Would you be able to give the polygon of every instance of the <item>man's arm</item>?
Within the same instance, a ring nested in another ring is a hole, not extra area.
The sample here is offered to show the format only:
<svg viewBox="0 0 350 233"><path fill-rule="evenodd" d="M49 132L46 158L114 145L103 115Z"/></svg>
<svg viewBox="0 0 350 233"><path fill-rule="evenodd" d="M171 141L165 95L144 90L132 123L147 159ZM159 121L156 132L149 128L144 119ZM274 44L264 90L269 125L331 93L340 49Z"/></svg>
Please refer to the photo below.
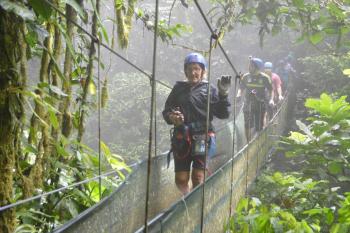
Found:
<svg viewBox="0 0 350 233"><path fill-rule="evenodd" d="M273 87L272 78L271 78L268 76L264 74L265 78L265 86L269 92L270 96L269 104L272 105L274 105L274 94Z"/></svg>
<svg viewBox="0 0 350 233"><path fill-rule="evenodd" d="M175 99L174 92L175 86L170 93L165 103L164 110L162 112L163 117L167 124L173 124L173 119L171 119L171 115L174 109L175 105Z"/></svg>
<svg viewBox="0 0 350 233"><path fill-rule="evenodd" d="M276 87L279 101L283 100L282 91L282 82L278 74L275 74L276 78Z"/></svg>

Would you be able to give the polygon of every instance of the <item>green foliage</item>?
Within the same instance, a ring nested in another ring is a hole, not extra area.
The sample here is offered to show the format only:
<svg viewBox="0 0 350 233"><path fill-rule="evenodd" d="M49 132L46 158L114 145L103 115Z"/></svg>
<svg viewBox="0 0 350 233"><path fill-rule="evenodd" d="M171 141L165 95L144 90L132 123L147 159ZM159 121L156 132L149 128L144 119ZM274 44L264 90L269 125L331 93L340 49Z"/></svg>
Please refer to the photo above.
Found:
<svg viewBox="0 0 350 233"><path fill-rule="evenodd" d="M244 233L249 232L254 233L267 232L265 233L280 232L313 232L313 226L304 220L299 220L294 217L291 213L287 211L282 209L275 205L268 206L262 204L258 198L253 198L249 199L241 199L237 207L236 212L234 216L225 230L225 232L240 233Z"/></svg>
<svg viewBox="0 0 350 233"><path fill-rule="evenodd" d="M350 125L350 105L345 100L345 96L334 101L328 94L322 94L319 100L310 98L306 100L305 106L314 111L315 116L308 118L313 123L306 125L300 121L296 121L302 133L293 133L288 137L283 138L282 142L286 147L288 151L286 156L302 156L306 159L305 163L309 165L304 168L306 173L313 176L317 175L322 178L333 179L338 182L350 181L346 175L349 170L350 154L350 137L349 133Z"/></svg>
<svg viewBox="0 0 350 233"><path fill-rule="evenodd" d="M175 37L180 37L187 33L191 33L192 31L192 27L184 24L178 23L174 25L170 25L168 21L164 19L160 19L158 23L158 35L160 39L164 42L168 42L172 41ZM138 8L136 11L136 19L141 20L146 28L149 30L154 31L155 29L154 20L154 16L151 15L151 13L143 11L142 9Z"/></svg>
<svg viewBox="0 0 350 233"><path fill-rule="evenodd" d="M115 171L114 176L105 176L101 178L101 191L98 179L92 180L82 185L65 190L48 196L40 201L42 203L34 202L30 205L20 206L17 212L17 218L22 224L18 226L17 231L20 232L31 229L35 229L35 232L45 229L50 231L68 220L76 216L81 212L97 203L103 198L111 194L112 191L116 189L125 177L125 174L131 171L120 156L113 154L108 146L101 142L102 153L101 154L101 169L103 173ZM98 175L99 167L99 154L86 145L85 145L74 140L70 141L62 137L60 141L56 143L56 148L60 157L53 157L49 159L51 165L50 172L57 175L58 186L63 187L82 180L91 179ZM36 149L29 151L28 160L21 163L22 169L25 170L31 164L30 160L35 160L38 156ZM45 180L43 190L48 191L55 189L57 184L49 180ZM46 214L46 208L50 208L50 215ZM24 153L28 152L27 148ZM102 195L100 198L100 191Z"/></svg>
<svg viewBox="0 0 350 233"><path fill-rule="evenodd" d="M268 173L258 179L257 185L252 193L253 196L259 196L260 200L265 203L274 203L282 208L290 210L293 214L296 214L304 209L308 209L318 204L327 205L329 204L330 200L338 198L336 194L328 189L326 181L316 181L309 178L303 178L301 173L283 174L279 172L276 172L270 176Z"/></svg>
<svg viewBox="0 0 350 233"><path fill-rule="evenodd" d="M87 19L87 14L85 13L85 9L81 8L83 7L79 5L76 0L62 0L62 2L67 4L71 6L78 14L85 23Z"/></svg>
<svg viewBox="0 0 350 233"><path fill-rule="evenodd" d="M162 41L166 42L169 41L173 40L174 37L181 37L184 33L188 33L192 32L192 28L183 24L178 23L173 26L169 26L166 21L167 20L160 20L158 26L158 34Z"/></svg>
<svg viewBox="0 0 350 233"><path fill-rule="evenodd" d="M39 15L45 19L45 20L49 20L53 11L49 4L45 1L37 0L29 0L28 2L33 8L37 15Z"/></svg>
<svg viewBox="0 0 350 233"><path fill-rule="evenodd" d="M226 227L227 232L328 232L346 233L350 231L350 193L340 194L342 189L347 189L349 185L350 135L350 104L345 101L345 96L335 99L326 94L322 94L319 99L309 98L304 105L312 111L313 115L307 119L312 122L307 125L297 120L297 124L301 132L291 132L291 136L282 138L283 149L289 157L303 157L301 173L283 174L279 172L263 174L258 180L251 194L253 198L241 200L237 206L235 215L230 219Z"/></svg>
<svg viewBox="0 0 350 233"><path fill-rule="evenodd" d="M264 232L268 233L287 232L346 232L350 229L349 208L349 202L350 194L344 197L336 193L336 189L326 189L324 181L315 181L311 179L301 177L301 174L284 174L277 172L271 175L267 174L262 175L258 182L258 187L255 188L257 197L245 198L241 199L237 205L235 214L229 221L224 232L232 232L243 233L248 232L257 233Z"/></svg>
<svg viewBox="0 0 350 233"><path fill-rule="evenodd" d="M344 69L343 72L343 74L349 77L350 77L350 69Z"/></svg>
<svg viewBox="0 0 350 233"><path fill-rule="evenodd" d="M298 33L300 38L296 41L308 41L314 45L319 45L325 42L328 46L331 45L333 50L338 50L340 48L349 48L350 44L349 36L350 24L348 17L350 13L349 7L350 3L347 1L313 1L295 0L291 1L263 0L257 0L239 1L239 6L235 1L227 0L223 1L212 1L218 3L219 7L214 6L211 12L214 10L216 15L220 15L217 19L218 27L225 26L231 31L236 23L245 23L256 24L257 19L260 23L260 27L259 34L262 45L266 33L274 35L284 32L288 29Z"/></svg>

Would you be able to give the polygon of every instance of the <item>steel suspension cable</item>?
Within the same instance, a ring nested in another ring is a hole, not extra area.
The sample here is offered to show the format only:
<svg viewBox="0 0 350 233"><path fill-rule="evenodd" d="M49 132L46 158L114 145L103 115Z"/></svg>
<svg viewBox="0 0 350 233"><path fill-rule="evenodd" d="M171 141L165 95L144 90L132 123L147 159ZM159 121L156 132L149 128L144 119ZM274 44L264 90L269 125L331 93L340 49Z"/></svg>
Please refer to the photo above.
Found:
<svg viewBox="0 0 350 233"><path fill-rule="evenodd" d="M205 146L204 167L204 176L202 186L202 192L201 213L201 223L200 232L202 233L204 228L204 212L205 196L206 172L207 166L208 146L208 135L210 120L210 114L211 94L210 82L211 80L211 59L212 45L213 39L217 39L217 36L213 34L210 36L208 66L208 75L207 79L208 83L207 92L207 106L206 117L205 138Z"/></svg>
<svg viewBox="0 0 350 233"><path fill-rule="evenodd" d="M216 34L214 30L212 28L207 18L198 2L198 0L194 0L195 3L202 17L205 21L206 24L212 35L214 35ZM239 74L231 61L228 56L226 52L221 44L219 40L217 42L226 59L230 65L236 76L240 75Z"/></svg>
<svg viewBox="0 0 350 233"><path fill-rule="evenodd" d="M98 48L98 66L97 70L98 72L97 76L98 80L98 164L99 168L98 173L100 177L101 174L101 94L100 75L100 64L101 60L100 47L100 39L97 44ZM102 186L102 182L101 178L99 178L99 198L101 201L102 193L101 195Z"/></svg>
<svg viewBox="0 0 350 233"><path fill-rule="evenodd" d="M236 95L235 97L234 95L234 113L233 134L233 143L232 150L233 148L232 155L232 163L231 182L231 186L230 207L230 217L231 215L232 195L233 189L232 185L233 173L233 167L234 147L234 139L236 116L236 109L235 111L236 105ZM221 41L217 41L218 44L225 57L235 74L236 75L235 80L235 91L236 92L237 78L240 78L240 73L238 72L229 58L226 52L220 42ZM195 3L200 13L206 24L212 35L215 35L215 32L212 28L209 22L202 9L197 0L194 0ZM201 226L201 232L203 232L203 217L204 193L204 189L205 185L203 185L203 192L202 205ZM210 45L209 56L209 68L210 66L211 52L212 44ZM210 67L209 70L209 75L207 76L210 76ZM237 94L235 92L234 94L235 95ZM205 162L206 164L206 160L205 158ZM204 179L205 181L205 177L204 175ZM206 149L207 151L207 146Z"/></svg>
<svg viewBox="0 0 350 233"><path fill-rule="evenodd" d="M245 196L247 196L248 192L248 178L249 160L250 143L252 140L252 136L251 123L253 123L254 124L253 126L255 127L255 116L253 116L253 122L251 122L252 112L252 108L253 107L249 106L248 117L248 129L246 133L246 135L248 131L247 143L246 158L246 159L245 184ZM255 130L254 128L254 132L255 134Z"/></svg>
<svg viewBox="0 0 350 233"><path fill-rule="evenodd" d="M146 192L145 205L144 228L144 232L147 233L148 231L148 221L149 203L150 183L151 169L152 149L153 129L153 125L155 109L156 97L156 84L155 80L156 68L157 46L158 30L158 18L159 4L159 0L156 0L155 9L155 23L153 53L152 75L151 84L152 93L151 96L150 118L149 133L148 158L147 165L147 173ZM156 152L156 147L155 150Z"/></svg>
<svg viewBox="0 0 350 233"><path fill-rule="evenodd" d="M43 197L47 196L63 191L67 189L73 188L80 185L99 179L103 177L107 177L118 173L117 171L113 170L108 172L107 172L98 176L93 177L67 186L62 187L58 189L53 190L49 192L48 192L38 195L22 200L15 202L15 203L0 207L0 212L1 212L7 209L13 208L26 203L39 199Z"/></svg>
<svg viewBox="0 0 350 233"><path fill-rule="evenodd" d="M233 177L234 161L235 149L235 145L236 121L236 106L237 102L236 97L237 93L237 80L239 80L239 76L236 76L235 79L234 95L233 102L233 119L232 138L232 151L231 164L232 162L231 170L230 189L230 193L229 212L229 217L233 216L232 215L232 205L233 197L232 199L233 189Z"/></svg>
<svg viewBox="0 0 350 233"><path fill-rule="evenodd" d="M147 73L147 72L127 59L116 51L104 43L100 41L100 45L112 53L138 71L146 76L151 80L152 78L152 74ZM44 0L47 4L61 15L64 17L78 28L87 35L95 42L99 41L99 39L93 35L77 23L66 16L66 14L59 9L52 3L48 0ZM155 80L155 82L156 82L167 88L172 89L172 87L164 82L159 80Z"/></svg>

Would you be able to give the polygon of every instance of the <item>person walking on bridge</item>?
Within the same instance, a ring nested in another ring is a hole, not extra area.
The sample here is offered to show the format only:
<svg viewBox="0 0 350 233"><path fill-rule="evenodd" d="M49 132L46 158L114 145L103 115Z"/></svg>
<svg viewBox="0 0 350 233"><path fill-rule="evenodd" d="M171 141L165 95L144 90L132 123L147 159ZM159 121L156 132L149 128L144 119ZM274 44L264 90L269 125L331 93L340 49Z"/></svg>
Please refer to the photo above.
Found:
<svg viewBox="0 0 350 233"><path fill-rule="evenodd" d="M207 66L204 57L198 53L190 53L185 58L184 63L185 81L177 81L166 101L163 113L164 120L169 124L174 126L171 142L172 143L171 150L173 153L175 168L175 182L178 188L184 195L191 190L189 183L191 175L192 186L194 187L204 182L205 164L206 164L205 149L207 107L208 91L207 93L209 83L205 78ZM230 113L229 109L230 103L228 100L228 94L231 83L231 76L222 76L217 83L218 89L211 85L210 88L210 101L209 122L210 120L208 135L208 156L212 156L215 152L216 146L214 129L211 123L214 116L220 119L228 118ZM191 171L191 163L192 165L192 174Z"/></svg>
<svg viewBox="0 0 350 233"><path fill-rule="evenodd" d="M275 110L277 107L277 103L283 100L284 98L282 94L282 83L281 79L277 73L272 72L273 68L273 63L269 62L265 62L264 65L264 73L268 75L270 77L272 84L272 89L273 89L271 98L274 100L274 104L273 106L271 105L268 106L268 118L271 119L272 119L274 112L275 114Z"/></svg>
<svg viewBox="0 0 350 233"><path fill-rule="evenodd" d="M296 77L296 71L293 67L291 63L293 59L293 57L290 53L286 58L279 61L277 66L276 73L278 73L280 75L282 83L282 89L283 93L286 93L289 87L289 82L290 84L291 79Z"/></svg>
<svg viewBox="0 0 350 233"><path fill-rule="evenodd" d="M263 61L259 58L250 57L249 66L249 72L244 75L241 80L240 87L237 93L238 99L244 95L244 104L243 108L245 129L246 137L248 143L252 137L252 129L257 132L263 129L266 110L267 104L274 105L272 90L272 86L271 81L269 76L262 72L264 65ZM265 92L268 92L268 97L266 98Z"/></svg>

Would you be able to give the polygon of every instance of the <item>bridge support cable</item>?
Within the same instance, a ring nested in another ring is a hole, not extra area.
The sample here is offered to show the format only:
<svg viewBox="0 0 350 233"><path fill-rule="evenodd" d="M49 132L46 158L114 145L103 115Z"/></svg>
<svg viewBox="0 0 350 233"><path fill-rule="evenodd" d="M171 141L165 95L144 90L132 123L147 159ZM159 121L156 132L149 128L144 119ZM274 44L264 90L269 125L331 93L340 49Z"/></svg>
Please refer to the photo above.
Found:
<svg viewBox="0 0 350 233"><path fill-rule="evenodd" d="M5 211L5 210L19 206L35 200L42 199L40 198L46 197L50 195L70 189L90 182L93 181L100 179L103 177L106 177L119 174L118 173L118 172L114 170L112 170L97 176L93 177L76 183L53 190L49 192L46 192L42 194L38 195L22 200L16 202L5 206L0 206L0 212Z"/></svg>
<svg viewBox="0 0 350 233"><path fill-rule="evenodd" d="M232 138L232 151L231 162L232 160L230 183L230 192L229 211L229 217L233 216L232 215L232 203L233 187L233 183L234 165L235 147L235 141L236 135L235 137L236 129L236 113L237 97L236 99L237 91L237 80L240 80L240 75L235 77L234 87L233 106L233 119Z"/></svg>
<svg viewBox="0 0 350 233"><path fill-rule="evenodd" d="M208 77L208 83L209 83L208 87L207 118L206 127L206 131L208 133L209 118L210 92L210 72L211 60L212 42L213 38L218 39L218 37L215 32L212 28L207 18L198 2L198 0L194 0L195 3L200 13L211 33L210 42L209 54ZM240 78L240 72L239 74L229 58L226 52L219 41L217 39L217 42L226 59L230 65L235 74L235 91L236 89L237 81L237 77ZM204 220L204 212L205 188L206 172L204 172L204 182L202 188L203 188L202 192L201 219L201 229L200 227L201 232L203 232ZM233 166L232 164L231 185L230 210L230 217L231 215L232 190L233 169ZM207 161L208 146L206 143L205 152L206 150L205 157L205 167L206 169ZM233 147L232 156L232 163L233 165L234 150L234 133L235 131L233 130L233 144L232 149ZM235 109L234 112L234 119L233 128L235 127ZM206 137L205 139L207 142L208 137L206 133ZM246 188L247 186L247 178L246 180ZM236 97L234 97L234 102L235 102ZM248 156L247 158L247 165L248 163ZM236 103L235 105L234 103L234 107L235 108ZM233 94L236 95L236 93Z"/></svg>
<svg viewBox="0 0 350 233"><path fill-rule="evenodd" d="M152 68L151 89L151 100L150 113L149 136L148 154L147 169L147 173L146 192L145 205L144 228L144 232L147 233L148 231L148 220L149 204L150 186L151 166L152 152L153 132L153 128L157 128L152 126L154 125L153 124L156 107L156 81L155 77L156 71L156 66L157 48L158 28L159 4L159 0L156 0L155 9L155 26L154 35L153 58ZM155 154L156 152L156 147L155 149Z"/></svg>
<svg viewBox="0 0 350 233"><path fill-rule="evenodd" d="M195 3L202 17L205 21L206 24L212 35L214 35L216 34L214 30L212 28L210 24L208 19L207 18L198 2L198 0L194 0ZM227 54L220 42L218 39L217 42L221 50L224 55L230 66L234 72L236 76L239 76L239 72L237 72L237 71Z"/></svg>
<svg viewBox="0 0 350 233"><path fill-rule="evenodd" d="M202 233L204 228L204 214L205 194L206 174L207 166L208 146L208 135L210 120L210 106L211 100L210 102L211 96L211 57L212 49L213 39L217 39L217 35L213 33L210 37L209 48L208 69L207 82L208 80L207 95L206 119L205 136L205 146L204 167L204 176L202 185L201 214L201 219L200 232Z"/></svg>
<svg viewBox="0 0 350 233"><path fill-rule="evenodd" d="M250 119L249 120L248 118L248 125L247 129L245 128L247 140L247 149L245 155L246 159L245 176L245 196L247 196L248 184L248 180L249 162L249 154L251 138L251 123ZM251 110L251 107L248 113L249 114L248 117L249 118L250 118ZM246 120L245 118L244 120Z"/></svg>
<svg viewBox="0 0 350 233"><path fill-rule="evenodd" d="M262 140L258 140L257 142L257 146L258 150L257 149L256 164L256 168L255 175L256 177L258 173L259 161L259 157L261 152L260 148L261 150L261 145L260 141ZM259 118L259 129L263 130L264 127L264 123L266 119L267 115L267 108L269 107L266 107L266 112L262 123ZM259 115L261 115L262 111L262 107L263 106L259 105L259 109L260 113Z"/></svg>
<svg viewBox="0 0 350 233"><path fill-rule="evenodd" d="M99 200L101 200L102 195L101 191L102 189L101 170L101 94L102 96L101 89L100 71L101 59L101 54L100 41L97 42L98 61L97 76L98 82L97 86L98 90L98 95L97 99L98 103L98 165L99 185Z"/></svg>

